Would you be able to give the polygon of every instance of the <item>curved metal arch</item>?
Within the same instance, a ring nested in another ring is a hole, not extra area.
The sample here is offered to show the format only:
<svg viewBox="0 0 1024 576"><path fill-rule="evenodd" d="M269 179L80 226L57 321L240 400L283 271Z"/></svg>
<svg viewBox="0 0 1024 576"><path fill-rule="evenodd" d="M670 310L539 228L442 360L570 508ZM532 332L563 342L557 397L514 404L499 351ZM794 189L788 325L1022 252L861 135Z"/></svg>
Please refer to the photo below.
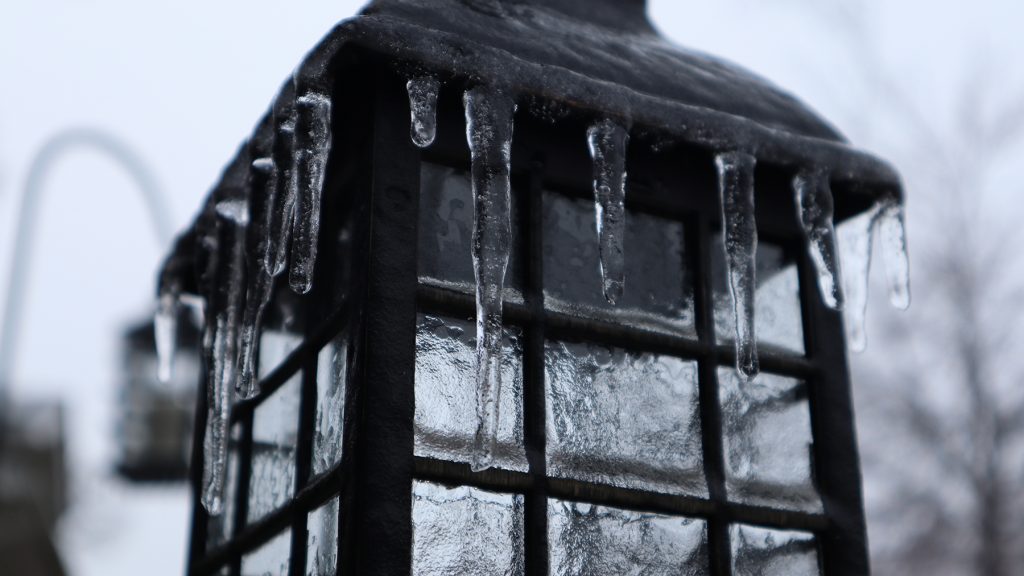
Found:
<svg viewBox="0 0 1024 576"><path fill-rule="evenodd" d="M5 400L7 383L13 374L23 307L22 300L31 261L33 235L46 178L55 163L69 153L79 149L93 149L104 153L118 163L136 183L146 205L158 242L164 244L170 240L171 230L165 198L149 167L129 146L112 135L94 128L74 128L60 132L47 140L32 161L25 184L17 221L7 288L2 331L0 335L0 408Z"/></svg>

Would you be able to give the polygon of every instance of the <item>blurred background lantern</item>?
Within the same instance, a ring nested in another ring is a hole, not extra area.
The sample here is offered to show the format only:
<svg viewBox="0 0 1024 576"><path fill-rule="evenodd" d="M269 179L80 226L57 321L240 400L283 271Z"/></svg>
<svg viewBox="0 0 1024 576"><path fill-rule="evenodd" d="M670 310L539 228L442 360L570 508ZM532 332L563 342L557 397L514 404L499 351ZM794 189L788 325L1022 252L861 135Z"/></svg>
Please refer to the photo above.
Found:
<svg viewBox="0 0 1024 576"><path fill-rule="evenodd" d="M115 436L119 444L118 472L127 479L137 481L174 481L187 479L200 361L199 331L190 309L182 307L179 311L173 365L165 381L159 380L158 357L152 321L142 323L126 331L124 335L123 371L119 394L119 419Z"/></svg>

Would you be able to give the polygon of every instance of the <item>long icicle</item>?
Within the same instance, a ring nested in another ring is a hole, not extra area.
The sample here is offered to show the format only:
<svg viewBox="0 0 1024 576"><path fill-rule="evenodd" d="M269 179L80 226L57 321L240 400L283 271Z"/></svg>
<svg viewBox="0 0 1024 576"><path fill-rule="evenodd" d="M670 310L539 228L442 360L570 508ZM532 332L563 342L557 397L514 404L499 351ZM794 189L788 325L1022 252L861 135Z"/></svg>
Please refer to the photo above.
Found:
<svg viewBox="0 0 1024 576"><path fill-rule="evenodd" d="M820 293L825 304L831 309L840 310L843 306L843 294L835 231L833 222L834 206L828 171L819 169L807 169L799 172L794 179L794 194L800 221L807 241L808 253L815 267Z"/></svg>
<svg viewBox="0 0 1024 576"><path fill-rule="evenodd" d="M501 384L502 314L504 283L511 243L510 157L514 115L516 107L513 99L502 91L486 86L478 86L467 91L464 95L467 135L471 156L472 183L474 202L474 223L472 253L476 282L477 342L476 346L477 422L471 468L477 471L491 467L495 449Z"/></svg>
<svg viewBox="0 0 1024 576"><path fill-rule="evenodd" d="M608 303L615 304L623 293L625 278L624 236L625 232L625 215L624 204L627 174L625 164L629 133L623 126L609 119L603 119L590 126L587 133L589 149L593 163L596 224L599 240L599 259L603 293Z"/></svg>
<svg viewBox="0 0 1024 576"><path fill-rule="evenodd" d="M757 350L755 322L756 268L757 233L755 217L754 180L755 156L740 152L720 153L716 158L723 215L724 243L729 286L732 297L736 324L736 366L739 374L749 381L755 380L759 372L759 362Z"/></svg>
<svg viewBox="0 0 1024 576"><path fill-rule="evenodd" d="M407 82L407 90L409 98L411 118L410 129L411 140L417 146L421 148L429 147L434 141L436 136L436 107L440 83L436 78L430 77L413 78Z"/></svg>
<svg viewBox="0 0 1024 576"><path fill-rule="evenodd" d="M869 211L845 222L841 227L842 235L840 244L844 274L846 297L845 313L844 317L847 337L850 348L857 352L864 351L867 343L865 326L870 282L869 283L872 256L873 238L880 207L876 205Z"/></svg>
<svg viewBox="0 0 1024 576"><path fill-rule="evenodd" d="M905 212L903 204L897 198L888 198L882 202L879 225L881 237L882 255L886 270L889 286L890 300L893 306L901 310L905 310L909 308L911 300L910 289L910 270L905 223Z"/></svg>
<svg viewBox="0 0 1024 576"><path fill-rule="evenodd" d="M223 200L216 205L221 250L230 250L226 256L221 277L222 304L216 314L212 346L212 361L208 391L208 408L204 449L204 475L201 502L211 516L222 513L228 450L231 395L235 377L236 349L244 290L245 233L248 222L248 206L244 200Z"/></svg>
<svg viewBox="0 0 1024 576"><path fill-rule="evenodd" d="M324 180L331 144L331 99L326 95L310 91L296 99L295 143L293 171L298 193L293 232L292 255L289 282L295 293L306 294L312 287L319 233L321 201Z"/></svg>
<svg viewBox="0 0 1024 576"><path fill-rule="evenodd" d="M240 334L238 372L235 387L240 397L244 399L253 397L259 393L258 377L256 366L260 330L263 316L270 299L273 285L272 270L268 269L265 256L270 250L272 220L269 213L273 209L277 190L278 170L272 157L258 157L251 163L251 181L253 216L256 229L249 232L250 244L257 244L257 252L249 256L249 267L247 277L246 302ZM254 209L258 206L262 206L259 215Z"/></svg>

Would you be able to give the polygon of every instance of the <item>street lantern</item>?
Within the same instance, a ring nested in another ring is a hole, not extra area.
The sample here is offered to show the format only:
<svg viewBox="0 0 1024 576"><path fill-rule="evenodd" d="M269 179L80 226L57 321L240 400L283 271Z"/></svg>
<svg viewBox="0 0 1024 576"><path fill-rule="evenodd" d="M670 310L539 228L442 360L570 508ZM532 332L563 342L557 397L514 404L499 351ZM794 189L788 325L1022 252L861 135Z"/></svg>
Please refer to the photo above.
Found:
<svg viewBox="0 0 1024 576"><path fill-rule="evenodd" d="M117 466L118 472L127 479L140 482L159 481L178 481L187 479L195 405L195 382L199 376L200 362L199 332L190 310L183 307L178 310L174 347L173 366L161 368L169 372L161 377L153 322L143 322L128 329L123 336L123 368L119 392L117 434L119 452Z"/></svg>
<svg viewBox="0 0 1024 576"><path fill-rule="evenodd" d="M159 285L165 318L184 294L205 300L205 365L193 463L196 500L189 566L191 574L863 574L868 568L859 468L840 307L860 322L872 234L880 229L897 303L907 303L900 178L886 163L849 147L827 123L769 83L722 61L673 47L653 32L642 0L380 0L334 30L301 64L230 165L168 260ZM856 217L860 232L842 291L834 223Z"/></svg>

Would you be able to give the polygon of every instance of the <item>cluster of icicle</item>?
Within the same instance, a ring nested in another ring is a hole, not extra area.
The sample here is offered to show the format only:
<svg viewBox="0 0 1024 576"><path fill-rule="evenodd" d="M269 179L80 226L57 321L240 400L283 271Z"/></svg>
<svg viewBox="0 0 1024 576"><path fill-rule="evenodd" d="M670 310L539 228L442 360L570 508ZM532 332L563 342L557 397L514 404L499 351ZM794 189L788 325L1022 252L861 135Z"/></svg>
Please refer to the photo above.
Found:
<svg viewBox="0 0 1024 576"><path fill-rule="evenodd" d="M210 257L205 293L209 312L203 339L208 371L208 410L205 436L202 502L212 516L221 513L227 460L232 387L241 399L259 394L255 361L261 324L275 280L288 268L290 289L301 295L311 290L315 265L322 190L331 138L331 102L327 95L309 89L275 113L271 143L255 141L248 146L251 159L242 182L243 193L216 202L214 232L201 241ZM493 86L479 85L465 91L463 98L471 163L474 216L472 254L476 283L476 358L477 422L471 466L475 471L491 467L495 450L501 382L503 292L512 241L510 183L511 146L516 105L513 93ZM735 150L717 155L728 280L736 317L736 366L747 379L754 379L759 371L755 329L756 254L757 242L754 196L755 156ZM593 164L593 187L602 292L613 305L625 291L624 254L627 124L611 119L594 121L586 133ZM904 309L909 303L908 272L902 205L894 198L880 201L873 209L854 251L861 255L848 291L853 346L862 347L871 239L877 227L881 232L894 303ZM815 168L800 171L792 185L824 303L837 310L844 306L828 170ZM411 114L410 140L419 147L430 147L436 136L436 110L440 81L431 77L418 77L407 82ZM162 288L155 323L160 379L170 379L181 294L171 282Z"/></svg>
<svg viewBox="0 0 1024 576"><path fill-rule="evenodd" d="M244 400L259 394L256 358L260 329L276 278L289 269L288 282L294 292L305 295L312 287L319 231L321 198L331 140L331 101L327 95L309 88L275 114L271 136L261 140L254 138L248 145L249 162L244 173L226 185L236 189L215 202L212 222L200 242L210 261L200 277L207 310L203 342L207 371L207 413L204 446L204 472L201 500L208 513L215 516L222 511L228 451L230 414L233 393ZM181 294L173 283L162 284L155 324L159 379L170 379Z"/></svg>
<svg viewBox="0 0 1024 576"><path fill-rule="evenodd" d="M504 285L512 241L510 183L511 147L516 106L513 96L505 90L481 84L466 91L463 98L468 143L471 155L471 175L474 209L472 253L476 283L476 364L477 422L471 460L471 469L482 470L491 467L496 441L501 383L502 317ZM594 162L594 186L603 291L609 302L613 303L622 295L624 283L623 236L624 232L625 156L628 133L624 127L611 120L604 120L593 125L588 132L588 142ZM411 139L417 146L426 147L432 144L436 135L436 105L440 83L435 78L423 77L410 80L407 84L411 114Z"/></svg>
<svg viewBox="0 0 1024 576"><path fill-rule="evenodd" d="M509 93L487 85L467 89L463 99L471 161L474 214L472 253L476 282L477 350L477 423L471 467L476 471L490 467L495 446L501 381L502 297L511 240L510 203L510 152L516 103ZM741 151L729 151L716 156L722 209L727 277L735 313L736 370L747 380L753 380L759 373L755 318L757 228L755 218L755 156ZM624 252L627 126L612 119L601 119L591 125L586 134L593 165L593 187L602 289L607 300L614 305L625 289ZM879 227L883 237L883 255L888 270L893 304L904 310L909 304L909 265L907 257L903 207L896 197L881 199L863 222L864 230L859 232L848 304L851 341L855 349L863 348L864 321L872 238ZM815 267L823 303L837 311L844 307L829 171L816 166L799 172L793 182L793 191L811 259ZM430 147L436 136L436 110L440 81L431 77L419 77L407 82L411 114L411 140L419 147Z"/></svg>
<svg viewBox="0 0 1024 576"><path fill-rule="evenodd" d="M850 270L845 293L840 272L840 253L833 221L834 206L829 171L822 167L800 169L793 180L792 187L799 220L805 237L809 257L814 266L822 302L832 310L847 310L846 319L851 348L862 351L866 343L864 334L872 240L879 228L883 237L882 254L888 272L891 303L904 311L910 304L909 267L903 205L895 195L879 199L864 218L855 222L864 228L852 234L855 245L848 250ZM757 160L751 154L736 151L721 153L716 157L719 179L727 274L736 320L736 369L746 380L752 381L759 373L755 317L756 267L757 235L755 217L754 174Z"/></svg>

